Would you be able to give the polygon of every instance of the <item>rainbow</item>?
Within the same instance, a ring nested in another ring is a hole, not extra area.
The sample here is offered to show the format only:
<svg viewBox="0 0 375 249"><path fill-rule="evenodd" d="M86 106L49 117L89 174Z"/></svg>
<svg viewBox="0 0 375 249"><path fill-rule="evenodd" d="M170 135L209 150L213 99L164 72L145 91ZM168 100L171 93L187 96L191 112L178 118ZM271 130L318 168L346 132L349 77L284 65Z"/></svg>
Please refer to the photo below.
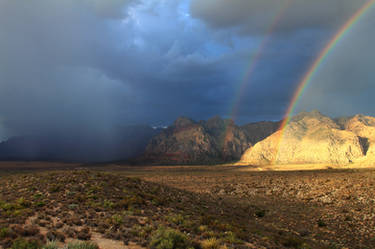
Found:
<svg viewBox="0 0 375 249"><path fill-rule="evenodd" d="M310 68L304 76L298 86L294 94L287 110L280 128L281 131L279 136L280 136L277 147L277 154L273 162L274 165L279 155L281 141L284 137L285 129L290 121L291 117L298 102L305 90L308 85L311 81L313 77L320 67L325 60L334 49L338 43L352 28L371 8L375 4L375 0L370 0L367 2L351 16L349 20L339 29L328 43L321 52Z"/></svg>
<svg viewBox="0 0 375 249"><path fill-rule="evenodd" d="M264 38L258 46L255 52L251 57L242 81L235 96L237 96L234 101L231 109L230 116L231 119L235 120L242 98L245 92L251 77L255 70L256 66L264 51L271 39L274 31L281 19L284 15L289 6L293 0L287 0L281 7L277 14L273 19L265 34Z"/></svg>
<svg viewBox="0 0 375 249"><path fill-rule="evenodd" d="M275 29L284 15L289 6L294 0L286 0L279 10L278 10L276 15L273 19L267 30L263 39L257 48L255 52L251 57L242 81L235 96L236 96L233 103L229 117L233 120L235 120L237 115L238 110L243 96L245 92L251 77L256 68L256 66L264 51L271 39L273 33ZM230 131L228 124L225 129L224 138L224 142L229 139Z"/></svg>

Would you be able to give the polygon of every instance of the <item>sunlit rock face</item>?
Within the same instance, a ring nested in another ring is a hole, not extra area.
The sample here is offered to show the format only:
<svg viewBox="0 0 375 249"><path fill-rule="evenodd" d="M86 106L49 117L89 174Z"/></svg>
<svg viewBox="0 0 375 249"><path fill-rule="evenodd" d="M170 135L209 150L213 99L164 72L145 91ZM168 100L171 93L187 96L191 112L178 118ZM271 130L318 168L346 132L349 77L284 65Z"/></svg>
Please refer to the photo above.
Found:
<svg viewBox="0 0 375 249"><path fill-rule="evenodd" d="M311 112L303 112L292 118L289 124L285 129L283 135L280 130L262 141L256 144L245 152L240 161L241 164L265 165L274 164L298 164L319 163L346 164L354 162L365 155L365 150L363 144L363 140L356 134L349 130L343 130L339 124L328 117L323 115L316 110Z"/></svg>
<svg viewBox="0 0 375 249"><path fill-rule="evenodd" d="M375 118L373 117L361 115L360 114L355 116L350 119L345 123L345 129L352 132L358 136L361 142L363 149L364 153L364 157L357 161L360 163L364 163L369 166L375 163Z"/></svg>

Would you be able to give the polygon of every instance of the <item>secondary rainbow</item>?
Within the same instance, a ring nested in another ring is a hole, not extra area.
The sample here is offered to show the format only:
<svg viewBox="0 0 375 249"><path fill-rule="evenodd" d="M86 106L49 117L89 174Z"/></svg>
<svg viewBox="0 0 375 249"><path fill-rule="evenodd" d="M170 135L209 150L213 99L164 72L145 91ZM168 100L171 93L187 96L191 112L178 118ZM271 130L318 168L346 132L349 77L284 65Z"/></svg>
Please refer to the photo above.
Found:
<svg viewBox="0 0 375 249"><path fill-rule="evenodd" d="M277 15L273 19L267 30L263 39L256 50L256 51L251 57L242 81L235 96L236 96L231 109L230 117L235 120L237 113L239 105L249 83L250 79L256 68L256 66L264 51L271 39L274 31L277 26L284 15L289 6L293 0L287 0L281 7L277 12Z"/></svg>
<svg viewBox="0 0 375 249"><path fill-rule="evenodd" d="M284 15L286 11L289 6L294 0L286 0L278 11L276 15L273 19L269 27L268 27L264 37L255 52L251 57L242 81L235 96L233 104L231 108L230 118L235 121L238 110L238 108L244 93L252 75L255 70L257 64L269 42L275 29ZM223 142L227 140L230 134L229 130L229 126L225 127L225 134Z"/></svg>
<svg viewBox="0 0 375 249"><path fill-rule="evenodd" d="M338 42L342 39L361 18L363 16L374 6L375 0L370 0L364 4L361 8L354 13L351 17L338 31L328 43L321 52L310 68L304 76L302 80L299 84L292 99L284 117L284 119L280 127L281 131L280 136L277 147L277 154L275 158L273 163L275 163L278 157L278 154L280 150L280 145L284 135L285 129L289 122L293 113L297 103L309 83L311 82L312 78L318 70L324 61L333 50L336 46Z"/></svg>

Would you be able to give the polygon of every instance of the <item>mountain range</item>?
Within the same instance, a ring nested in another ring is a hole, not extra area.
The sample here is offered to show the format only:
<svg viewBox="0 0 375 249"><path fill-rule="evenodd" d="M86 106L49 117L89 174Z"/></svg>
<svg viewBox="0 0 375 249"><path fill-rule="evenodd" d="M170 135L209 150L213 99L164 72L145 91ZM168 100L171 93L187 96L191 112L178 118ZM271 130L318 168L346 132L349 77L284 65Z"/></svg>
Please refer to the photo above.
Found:
<svg viewBox="0 0 375 249"><path fill-rule="evenodd" d="M266 122L252 123L242 126L235 125L233 121L229 119L223 119L216 116L206 121L201 121L197 122L191 119L185 117L181 117L176 120L173 125L164 130L159 134L151 139L146 149L143 159L150 162L157 163L169 163L174 164L183 163L188 164L211 163L217 163L238 161L246 150L257 142L268 136L277 130L280 125L280 122Z"/></svg>
<svg viewBox="0 0 375 249"><path fill-rule="evenodd" d="M218 116L206 120L196 121L186 117L179 117L171 126L164 128L154 128L147 126L134 126L118 127L109 134L102 134L95 136L78 134L67 137L54 134L45 135L13 137L4 142L0 143L0 160L47 160L89 162L98 162L128 160L142 164L212 164L234 162L243 165L323 164L325 163L341 165L356 164L368 165L375 161L375 118L359 114L352 117L344 117L333 119L322 114L318 111L302 112L292 117L285 129L280 129L281 122L267 121L247 124L239 126L229 119L223 119Z"/></svg>

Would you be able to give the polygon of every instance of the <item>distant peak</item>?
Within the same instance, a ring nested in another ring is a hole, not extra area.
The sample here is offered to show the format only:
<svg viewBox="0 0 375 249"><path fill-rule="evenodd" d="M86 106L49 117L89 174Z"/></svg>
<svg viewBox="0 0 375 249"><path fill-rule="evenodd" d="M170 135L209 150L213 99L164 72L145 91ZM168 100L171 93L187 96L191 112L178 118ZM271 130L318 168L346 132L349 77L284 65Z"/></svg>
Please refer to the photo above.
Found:
<svg viewBox="0 0 375 249"><path fill-rule="evenodd" d="M218 115L217 115L213 116L213 117L208 119L207 122L213 122L222 121L223 119Z"/></svg>
<svg viewBox="0 0 375 249"><path fill-rule="evenodd" d="M315 109L310 112L312 115L322 115L322 114L319 110Z"/></svg>
<svg viewBox="0 0 375 249"><path fill-rule="evenodd" d="M365 117L365 115L361 114L356 114L354 117L354 118L361 119Z"/></svg>
<svg viewBox="0 0 375 249"><path fill-rule="evenodd" d="M297 121L301 120L306 117L319 119L324 118L328 118L327 116L323 115L320 111L316 110L313 110L309 112L303 111L299 113L293 117L292 116L292 121Z"/></svg>
<svg viewBox="0 0 375 249"><path fill-rule="evenodd" d="M219 116L217 115L207 120L206 123L209 125L216 125L220 124L220 125L224 123L224 120Z"/></svg>
<svg viewBox="0 0 375 249"><path fill-rule="evenodd" d="M175 126L178 127L184 127L189 126L195 124L195 123L196 122L191 119L187 117L179 117L179 119L178 117L174 123Z"/></svg>
<svg viewBox="0 0 375 249"><path fill-rule="evenodd" d="M206 126L210 128L221 128L225 125L225 121L219 116L215 116L211 118L206 121Z"/></svg>

